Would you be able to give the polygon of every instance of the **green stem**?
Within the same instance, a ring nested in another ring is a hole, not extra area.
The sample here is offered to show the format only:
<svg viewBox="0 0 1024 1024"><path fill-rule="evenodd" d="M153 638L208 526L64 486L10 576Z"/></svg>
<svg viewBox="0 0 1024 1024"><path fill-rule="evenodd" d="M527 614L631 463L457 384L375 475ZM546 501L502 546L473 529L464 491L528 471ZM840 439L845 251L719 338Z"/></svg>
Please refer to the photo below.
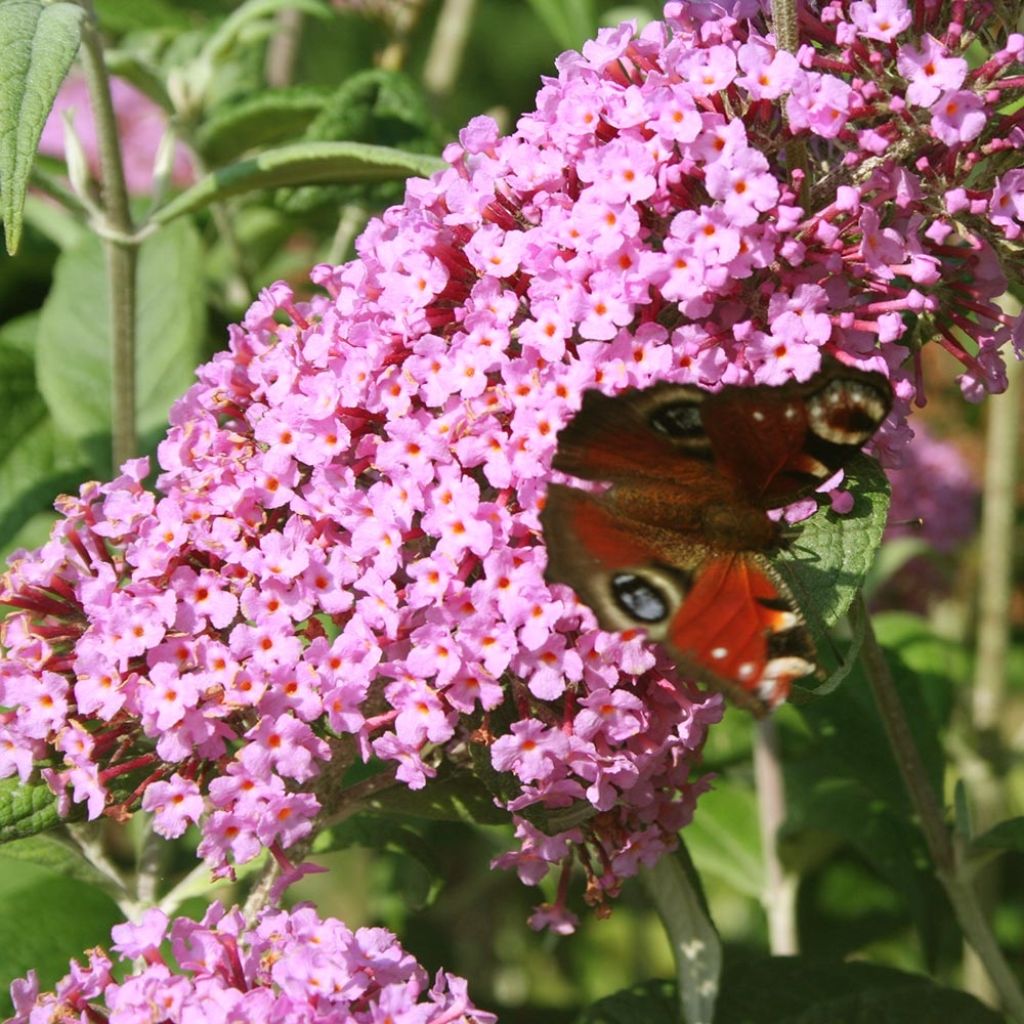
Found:
<svg viewBox="0 0 1024 1024"><path fill-rule="evenodd" d="M112 351L112 458L115 469L137 453L135 360L136 336L137 243L129 240L134 232L124 175L119 138L100 32L91 0L79 0L86 12L82 30L82 60L86 75L99 150L101 199L106 229L105 238Z"/></svg>
<svg viewBox="0 0 1024 1024"><path fill-rule="evenodd" d="M772 27L777 49L795 54L799 48L799 31L797 7L797 0L772 0L771 6L772 16ZM787 168L792 179L793 172L798 170L802 172L802 181L800 191L800 200L803 207L807 210L809 198L810 179L806 146L802 140L790 138L785 142L785 158ZM788 120L783 106L783 116L788 134L789 129Z"/></svg>
<svg viewBox="0 0 1024 1024"><path fill-rule="evenodd" d="M937 795L931 787L921 756L913 740L906 715L887 663L875 636L862 598L858 598L850 612L856 626L863 622L865 635L862 655L866 672L893 752L916 814L939 880L946 892L965 937L973 948L988 974L1008 1016L1017 1024L1024 1024L1024 993L998 945L989 920L981 906L970 879L961 865Z"/></svg>

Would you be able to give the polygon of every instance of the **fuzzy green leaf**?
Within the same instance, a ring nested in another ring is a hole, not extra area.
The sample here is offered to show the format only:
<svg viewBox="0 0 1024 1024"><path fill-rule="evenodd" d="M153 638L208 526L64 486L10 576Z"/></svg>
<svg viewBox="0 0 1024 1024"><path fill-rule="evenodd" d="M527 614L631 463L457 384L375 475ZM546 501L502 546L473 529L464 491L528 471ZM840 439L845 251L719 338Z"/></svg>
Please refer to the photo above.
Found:
<svg viewBox="0 0 1024 1024"><path fill-rule="evenodd" d="M76 820L85 816L85 804L72 804L70 819L63 819L58 815L56 797L46 784L21 785L16 779L0 779L0 843L32 836L53 828L65 820Z"/></svg>
<svg viewBox="0 0 1024 1024"><path fill-rule="evenodd" d="M439 159L379 146L340 142L300 142L273 149L215 171L181 193L153 214L153 222L164 224L180 216L203 208L213 202L247 192L287 185L301 185L321 183L355 183L397 180L414 175L426 176L445 166Z"/></svg>
<svg viewBox="0 0 1024 1024"><path fill-rule="evenodd" d="M45 6L32 0L6 0L0 4L0 125L0 211L5 229L7 252L14 255L20 240L25 194L39 138L55 97L78 49L83 8L74 3L53 3Z"/></svg>
<svg viewBox="0 0 1024 1024"><path fill-rule="evenodd" d="M300 136L323 109L328 95L324 90L307 86L297 86L284 89L271 89L234 104L216 109L207 118L198 134L197 145L209 165L219 166L251 149L269 147Z"/></svg>
<svg viewBox="0 0 1024 1024"><path fill-rule="evenodd" d="M854 497L854 508L847 515L837 515L826 506L801 525L798 537L776 560L776 566L789 585L801 607L809 615L811 628L833 625L846 612L862 585L880 544L888 516L889 488L885 474L874 460L859 455L846 469L846 486Z"/></svg>

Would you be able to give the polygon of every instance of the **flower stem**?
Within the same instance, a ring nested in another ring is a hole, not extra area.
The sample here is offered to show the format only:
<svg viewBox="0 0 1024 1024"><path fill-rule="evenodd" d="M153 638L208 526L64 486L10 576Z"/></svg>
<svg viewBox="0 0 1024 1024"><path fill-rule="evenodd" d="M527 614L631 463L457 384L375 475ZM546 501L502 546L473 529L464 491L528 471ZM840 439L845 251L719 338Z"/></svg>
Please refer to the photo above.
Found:
<svg viewBox="0 0 1024 1024"><path fill-rule="evenodd" d="M115 468L137 453L135 360L137 243L129 240L134 231L125 181L117 126L103 52L102 39L91 0L79 0L86 12L82 28L82 59L87 79L99 150L102 208L106 223L105 237L112 350L112 460Z"/></svg>
<svg viewBox="0 0 1024 1024"><path fill-rule="evenodd" d="M939 880L946 892L965 937L977 954L1001 999L1005 1011L1014 1024L1024 1024L1024 993L1001 951L969 877L961 865L937 795L932 788L919 752L914 742L900 698L883 653L874 634L863 598L859 597L850 611L856 628L863 622L865 635L863 650L864 665L890 744L913 805Z"/></svg>

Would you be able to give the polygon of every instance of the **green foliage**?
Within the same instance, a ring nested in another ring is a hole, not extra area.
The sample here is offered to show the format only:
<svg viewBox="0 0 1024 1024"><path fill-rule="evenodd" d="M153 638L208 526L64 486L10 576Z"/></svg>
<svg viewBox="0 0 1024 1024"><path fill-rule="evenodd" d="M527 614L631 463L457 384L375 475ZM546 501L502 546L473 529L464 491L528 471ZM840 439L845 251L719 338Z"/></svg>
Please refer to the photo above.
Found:
<svg viewBox="0 0 1024 1024"><path fill-rule="evenodd" d="M236 195L286 185L300 185L321 182L367 182L402 180L413 174L428 175L442 166L438 160L377 146L340 142L299 142L263 151L258 155L217 170L181 193L153 214L153 223L164 224Z"/></svg>
<svg viewBox="0 0 1024 1024"><path fill-rule="evenodd" d="M4 0L0 5L0 52L3 56L0 78L0 211L6 234L7 252L13 255L18 249L22 226L22 213L29 176L42 129L54 99L78 48L83 9L74 3L53 3L45 6L33 0Z"/></svg>
<svg viewBox="0 0 1024 1024"><path fill-rule="evenodd" d="M418 86L404 74L382 69L371 69L352 76L326 101L304 134L307 140L382 144L408 153L433 155L439 152L443 139ZM377 204L399 199L404 189L404 179L370 186L360 183L347 186L312 186L279 190L275 199L282 209L291 214L303 214L324 206L339 207L346 202L363 201Z"/></svg>
<svg viewBox="0 0 1024 1024"><path fill-rule="evenodd" d="M889 494L887 478L877 462L861 454L847 468L845 485L854 497L853 510L844 516L836 515L827 504L809 519L799 525L797 536L778 558L777 567L790 585L802 608L815 616L810 626L818 629L835 624L846 611L859 591L880 545L888 514Z"/></svg>
<svg viewBox="0 0 1024 1024"><path fill-rule="evenodd" d="M61 437L70 439L88 451L97 475L110 475L106 452L110 430L111 354L109 344L110 331L102 244L94 237L59 256L53 286L42 309L36 348L36 378L53 424ZM188 221L180 220L150 237L140 248L138 278L137 410L141 431L162 434L171 402L191 385L202 344L205 319L199 237Z"/></svg>
<svg viewBox="0 0 1024 1024"><path fill-rule="evenodd" d="M0 844L4 844L14 840L19 840L56 827L65 819L58 814L56 797L47 784L20 784L17 778L0 779ZM71 817L83 818L85 809L84 805L76 805ZM0 845L0 851L6 848Z"/></svg>
<svg viewBox="0 0 1024 1024"><path fill-rule="evenodd" d="M0 1014L7 1014L11 1007L8 993L10 982L34 968L42 988L50 987L67 972L70 958L82 959L84 951L97 945L109 946L110 928L121 920L121 915L112 900L98 888L71 873L55 869L46 863L34 863L8 856L8 846L0 846L0 952Z"/></svg>

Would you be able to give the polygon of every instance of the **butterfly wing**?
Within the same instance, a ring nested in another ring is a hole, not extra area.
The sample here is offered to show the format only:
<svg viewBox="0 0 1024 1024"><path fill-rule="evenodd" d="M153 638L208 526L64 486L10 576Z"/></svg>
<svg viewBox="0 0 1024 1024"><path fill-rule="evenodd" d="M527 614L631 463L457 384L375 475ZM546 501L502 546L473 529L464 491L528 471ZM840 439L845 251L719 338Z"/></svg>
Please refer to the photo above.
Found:
<svg viewBox="0 0 1024 1024"><path fill-rule="evenodd" d="M644 629L652 640L662 642L683 671L728 692L738 704L762 714L786 698L791 681L814 671L814 646L789 592L764 557L752 552L716 552L674 531L620 518L607 496L551 484L541 518L549 554L547 581L568 583L595 614L601 627L608 630Z"/></svg>
<svg viewBox="0 0 1024 1024"><path fill-rule="evenodd" d="M549 558L546 580L569 584L595 613L603 629L641 629L664 644L683 670L728 692L741 704L762 713L786 698L792 680L814 671L814 646L794 599L764 554L778 541L778 529L763 512L809 494L849 461L871 437L891 408L892 392L885 377L830 360L809 381L777 387L728 387L714 394L688 386L664 384L611 397L587 391L579 414L560 432L553 467L574 476L612 485L600 495L551 484L541 519Z"/></svg>
<svg viewBox="0 0 1024 1024"><path fill-rule="evenodd" d="M763 508L781 507L813 492L847 463L873 435L891 409L892 388L884 376L828 360L820 371L803 384L795 382L779 387L730 387L713 394L667 384L629 394L634 415L647 423L651 432L666 435L679 445L679 454L693 458L699 434L715 473L735 482L744 496ZM693 424L695 403L699 413L699 424Z"/></svg>

